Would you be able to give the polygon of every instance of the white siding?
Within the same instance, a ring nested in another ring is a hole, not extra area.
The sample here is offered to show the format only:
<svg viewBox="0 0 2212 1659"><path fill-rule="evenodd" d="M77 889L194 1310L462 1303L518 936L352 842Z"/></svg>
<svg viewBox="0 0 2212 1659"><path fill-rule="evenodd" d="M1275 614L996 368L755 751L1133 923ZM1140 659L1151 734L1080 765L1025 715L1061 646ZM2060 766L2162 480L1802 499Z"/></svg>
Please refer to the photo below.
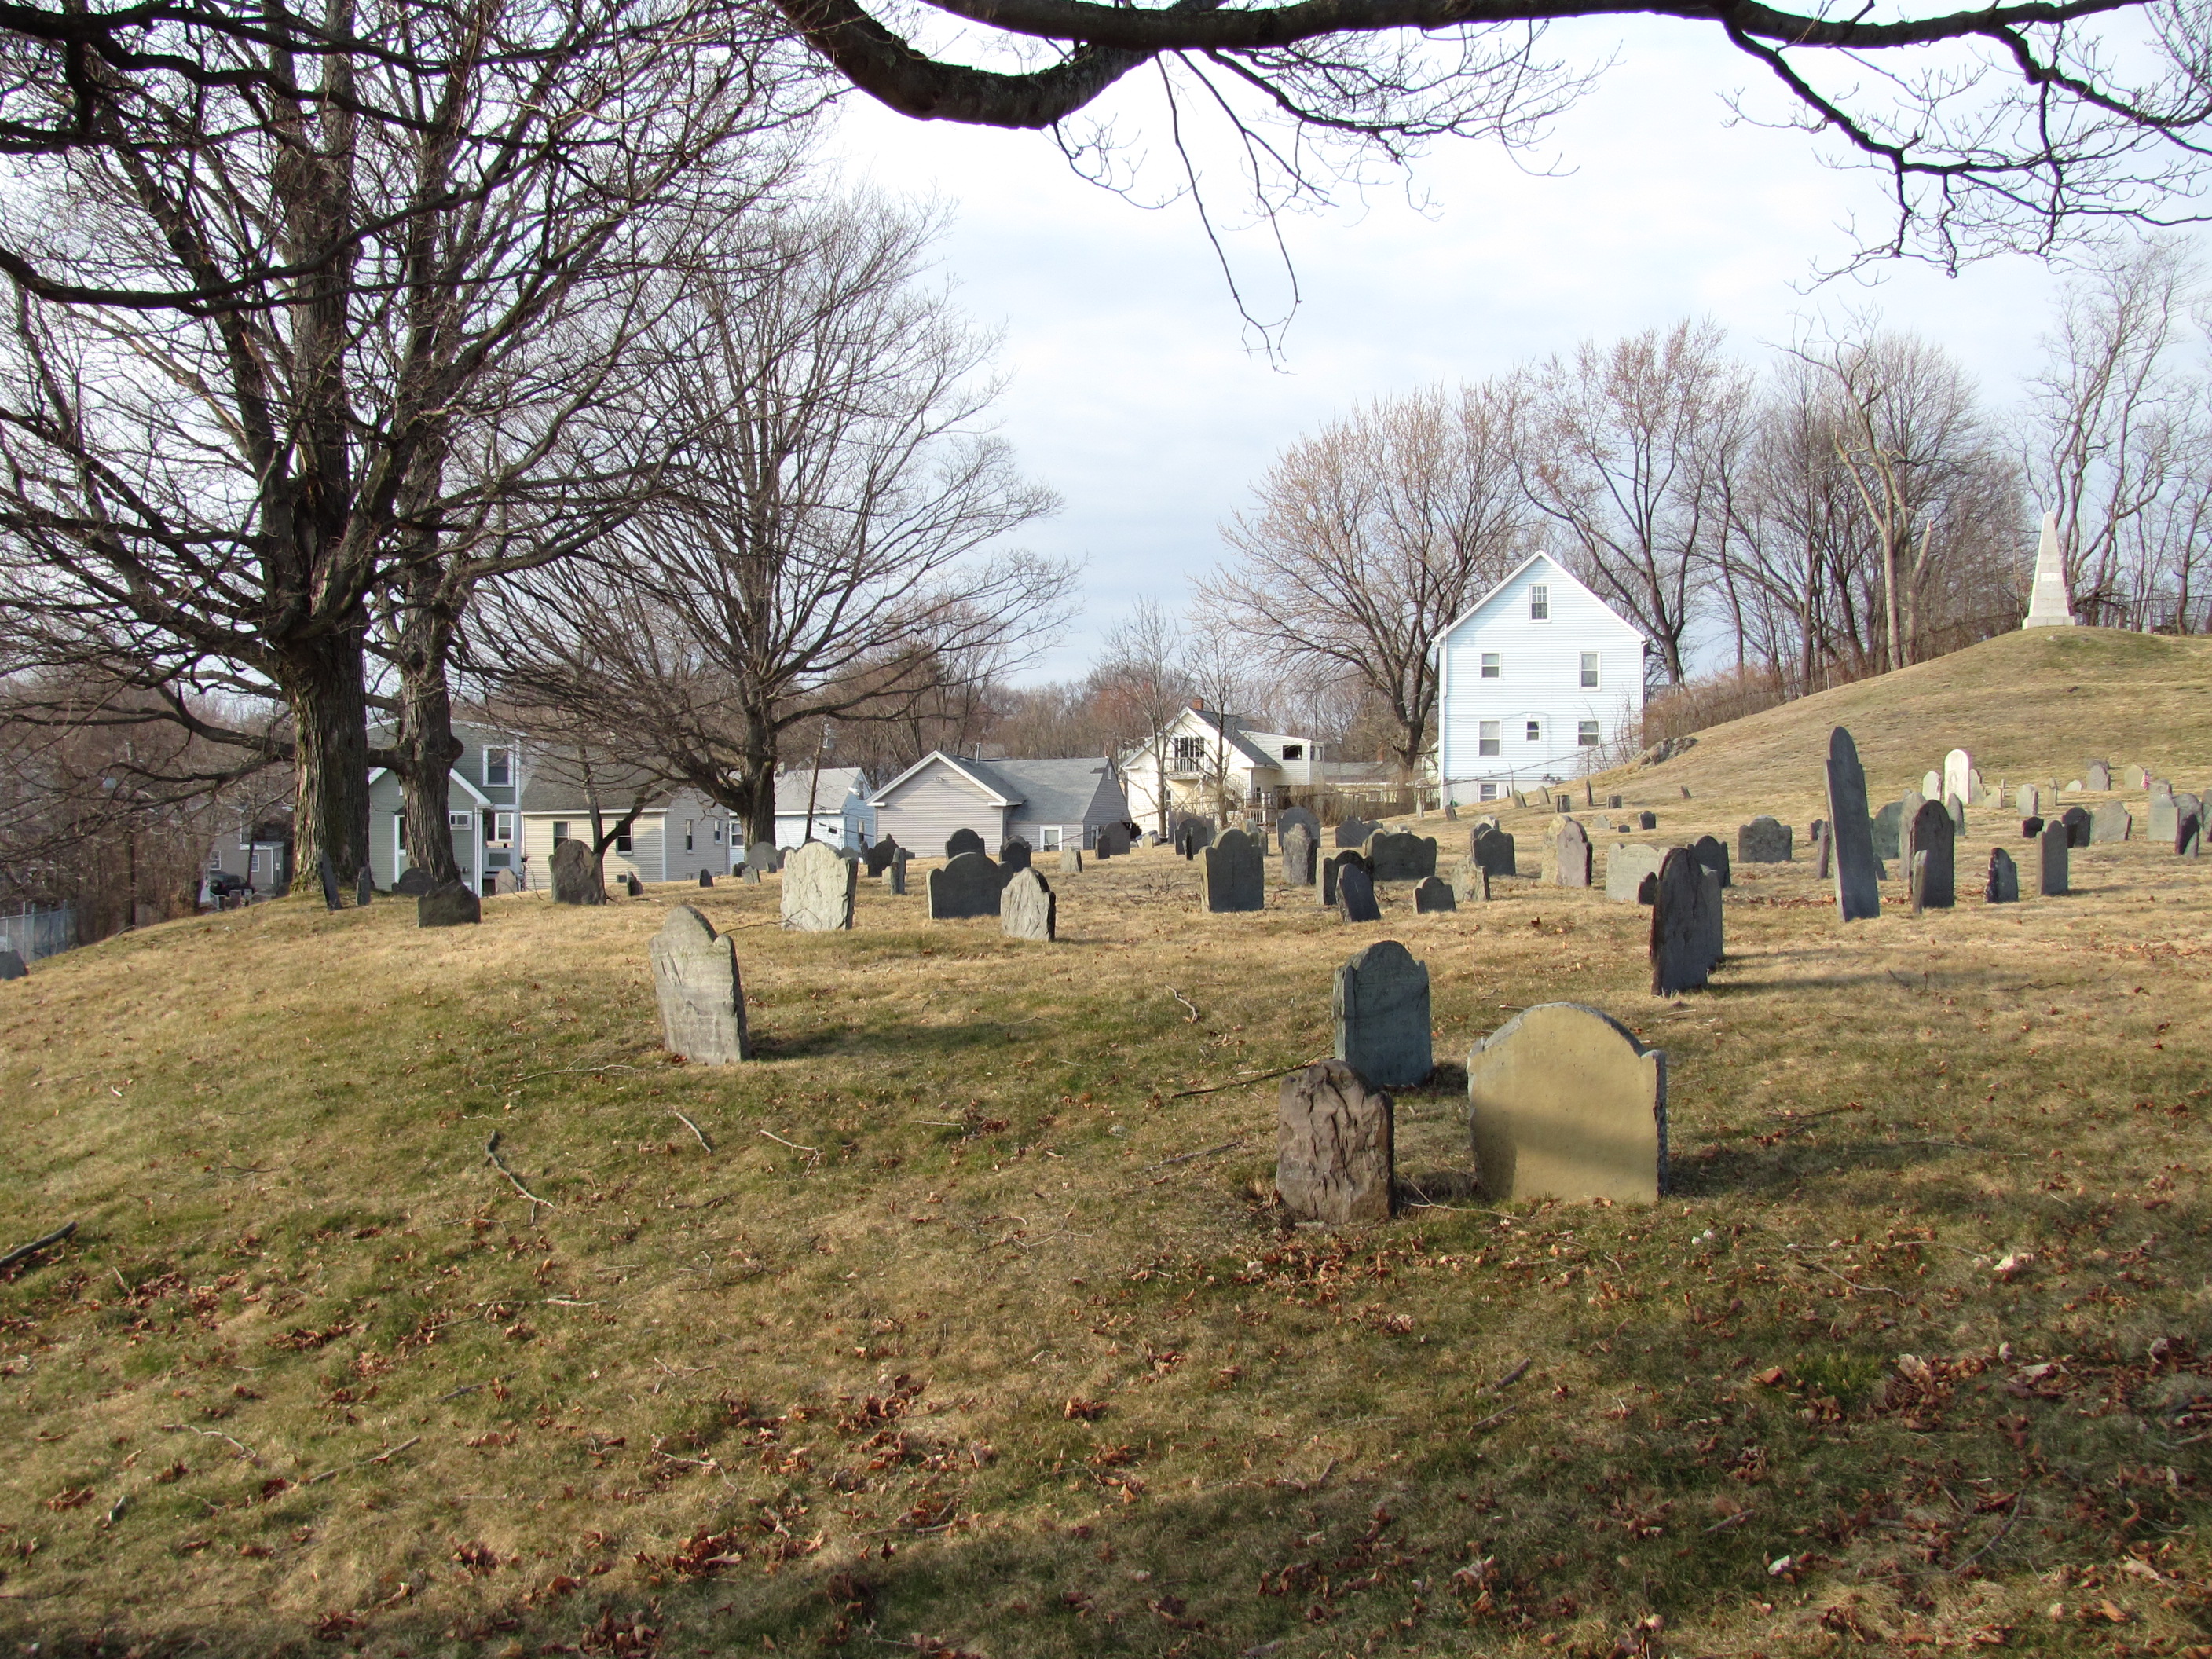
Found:
<svg viewBox="0 0 2212 1659"><path fill-rule="evenodd" d="M1006 837L1006 810L991 803L969 781L952 773L943 763L936 761L902 783L876 807L879 839L892 838L918 858L942 858L946 840L960 827L973 829L984 841L986 850L994 855Z"/></svg>

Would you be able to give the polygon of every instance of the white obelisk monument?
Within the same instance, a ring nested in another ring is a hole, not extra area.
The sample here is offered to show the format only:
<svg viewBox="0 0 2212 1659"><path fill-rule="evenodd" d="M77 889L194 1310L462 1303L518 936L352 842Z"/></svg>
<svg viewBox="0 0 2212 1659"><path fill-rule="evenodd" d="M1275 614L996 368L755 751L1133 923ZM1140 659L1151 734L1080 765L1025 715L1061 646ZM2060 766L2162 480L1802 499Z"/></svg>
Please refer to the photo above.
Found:
<svg viewBox="0 0 2212 1659"><path fill-rule="evenodd" d="M2072 612L2058 538L2056 514L2046 514L2043 521L2032 587L2030 605L2022 628L2077 625Z"/></svg>

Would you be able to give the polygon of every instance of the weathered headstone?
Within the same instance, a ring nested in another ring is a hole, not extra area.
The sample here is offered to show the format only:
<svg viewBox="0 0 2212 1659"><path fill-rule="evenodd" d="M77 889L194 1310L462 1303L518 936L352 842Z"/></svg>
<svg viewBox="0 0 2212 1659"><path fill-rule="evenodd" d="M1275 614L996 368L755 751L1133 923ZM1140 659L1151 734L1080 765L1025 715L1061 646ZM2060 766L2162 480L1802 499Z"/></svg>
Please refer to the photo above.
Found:
<svg viewBox="0 0 2212 1659"><path fill-rule="evenodd" d="M740 867L739 878L744 884L758 885L762 884L762 872L758 866L749 860Z"/></svg>
<svg viewBox="0 0 2212 1659"><path fill-rule="evenodd" d="M1043 877L1031 866L1015 871L1007 880L1002 894L1000 913L1003 932L1008 938L1051 943L1056 939L1056 898Z"/></svg>
<svg viewBox="0 0 2212 1659"><path fill-rule="evenodd" d="M1962 748L1954 748L1945 755L1938 790L1923 792L1931 799L1941 799L1954 795L1965 801L1973 792L1975 775L1971 754Z"/></svg>
<svg viewBox="0 0 2212 1659"><path fill-rule="evenodd" d="M1592 850L1587 831L1580 823L1570 817L1553 836L1554 884L1570 888L1588 888L1592 883Z"/></svg>
<svg viewBox="0 0 2212 1659"><path fill-rule="evenodd" d="M748 846L744 853L746 869L760 875L776 872L782 867L782 853L772 842L763 841Z"/></svg>
<svg viewBox="0 0 2212 1659"><path fill-rule="evenodd" d="M1656 829L1658 821L1656 813L1645 810L1638 815L1637 823L1639 829L1647 831Z"/></svg>
<svg viewBox="0 0 2212 1659"><path fill-rule="evenodd" d="M2029 817L2021 821L2021 836L2023 839L2033 839L2040 836L2045 822L2040 817Z"/></svg>
<svg viewBox="0 0 2212 1659"><path fill-rule="evenodd" d="M417 922L419 927L438 927L474 924L481 921L481 901L476 891L465 881L456 881L428 889L417 900Z"/></svg>
<svg viewBox="0 0 2212 1659"><path fill-rule="evenodd" d="M2132 827L2132 816L2124 804L2116 800L2101 803L2090 812L2090 844L2107 844L2124 842L2129 838Z"/></svg>
<svg viewBox="0 0 2212 1659"><path fill-rule="evenodd" d="M1456 896L1452 886L1442 878L1431 875L1419 883L1414 892L1416 914L1449 912L1456 910Z"/></svg>
<svg viewBox="0 0 2212 1659"><path fill-rule="evenodd" d="M1213 830L1210 821L1196 817L1186 817L1178 821L1175 828L1174 843L1176 853L1187 860L1194 858L1198 853L1213 844Z"/></svg>
<svg viewBox="0 0 2212 1659"><path fill-rule="evenodd" d="M1370 945L1335 971L1333 997L1336 1058L1348 1065L1370 1085L1380 1088L1407 1086L1425 1081L1433 1069L1430 971L1397 941L1383 940Z"/></svg>
<svg viewBox="0 0 2212 1659"><path fill-rule="evenodd" d="M1919 908L1950 908L1955 906L1955 829L1950 814L1938 801L1924 801L1908 829L1906 855L1912 894Z"/></svg>
<svg viewBox="0 0 2212 1659"><path fill-rule="evenodd" d="M1814 873L1816 880L1826 882L1831 878L1833 863L1832 842L1827 820L1815 818L1811 826L1811 840L1815 866Z"/></svg>
<svg viewBox="0 0 2212 1659"><path fill-rule="evenodd" d="M1682 784L1680 787L1680 799L1692 799L1692 793L1688 786Z"/></svg>
<svg viewBox="0 0 2212 1659"><path fill-rule="evenodd" d="M1523 1011L1474 1049L1468 1062L1471 1141L1480 1181L1492 1200L1607 1199L1618 1202L1656 1202L1667 1186L1666 1055L1644 1046L1626 1028L1597 1009L1570 1003L1548 1003Z"/></svg>
<svg viewBox="0 0 2212 1659"><path fill-rule="evenodd" d="M1320 845L1322 828L1317 816L1307 807L1292 806L1284 809L1279 817L1277 825L1279 850L1287 846L1288 839L1293 830L1302 828L1316 848Z"/></svg>
<svg viewBox="0 0 2212 1659"><path fill-rule="evenodd" d="M412 866L401 873L395 881L392 890L395 896L420 897L431 890L434 885L428 871L420 866Z"/></svg>
<svg viewBox="0 0 2212 1659"><path fill-rule="evenodd" d="M1456 904L1486 903L1491 898L1489 872L1483 868L1479 860L1471 855L1458 861L1453 870L1452 888Z"/></svg>
<svg viewBox="0 0 2212 1659"><path fill-rule="evenodd" d="M2148 793L2152 799L2170 798L2174 792L2170 780L2154 777L2148 780L2146 787Z"/></svg>
<svg viewBox="0 0 2212 1659"><path fill-rule="evenodd" d="M2150 840L2161 845L2172 843L2179 822L2179 812L2175 799L2170 794L2163 797L2154 795L2150 799L2147 817L2147 836Z"/></svg>
<svg viewBox="0 0 2212 1659"><path fill-rule="evenodd" d="M558 903L577 906L602 904L605 896L598 880L597 861L593 857L589 844L579 838L564 839L554 849L550 862L553 900Z"/></svg>
<svg viewBox="0 0 2212 1659"><path fill-rule="evenodd" d="M513 869L501 869L495 872L492 878L493 892L495 896L509 896L523 890L520 878Z"/></svg>
<svg viewBox="0 0 2212 1659"><path fill-rule="evenodd" d="M1212 914L1256 911L1265 908L1265 857L1263 843L1255 836L1234 829L1224 832L1217 842L1203 848L1200 872L1201 909Z"/></svg>
<svg viewBox="0 0 2212 1659"><path fill-rule="evenodd" d="M1516 838L1510 834L1493 826L1486 830L1477 830L1471 850L1486 873L1493 877L1517 875Z"/></svg>
<svg viewBox="0 0 2212 1659"><path fill-rule="evenodd" d="M2140 764L2130 763L2124 769L2123 776L2125 786L2129 790L2142 790L2147 788L2150 780L2150 775L2147 769Z"/></svg>
<svg viewBox="0 0 2212 1659"><path fill-rule="evenodd" d="M908 892L907 869L909 860L903 848L886 868L884 874L887 892L892 896L903 896Z"/></svg>
<svg viewBox="0 0 2212 1659"><path fill-rule="evenodd" d="M2090 844L2092 821L2088 811L2078 805L2066 808L2060 819L2067 830L2069 847L2085 847Z"/></svg>
<svg viewBox="0 0 2212 1659"><path fill-rule="evenodd" d="M849 931L853 927L859 866L824 842L811 841L793 850L785 861L780 896L781 925L787 930L809 932Z"/></svg>
<svg viewBox="0 0 2212 1659"><path fill-rule="evenodd" d="M1348 923L1378 922L1381 919L1379 907L1376 902L1371 878L1364 866L1347 864L1340 870L1337 882L1336 907L1342 919Z"/></svg>
<svg viewBox="0 0 2212 1659"><path fill-rule="evenodd" d="M1321 1060L1285 1076L1279 1096L1277 1189L1291 1219L1338 1224L1387 1220L1390 1215L1395 1173L1393 1103L1388 1093L1369 1087L1352 1067L1338 1060Z"/></svg>
<svg viewBox="0 0 2212 1659"><path fill-rule="evenodd" d="M19 980L27 976L27 966L21 956L10 943L0 943L0 981Z"/></svg>
<svg viewBox="0 0 2212 1659"><path fill-rule="evenodd" d="M751 1059L741 981L732 939L718 934L705 915L692 905L675 905L650 945L650 957L666 1049L697 1064L727 1065Z"/></svg>
<svg viewBox="0 0 2212 1659"><path fill-rule="evenodd" d="M1788 863L1792 861L1794 834L1792 828L1769 816L1762 815L1739 827L1735 860L1746 863Z"/></svg>
<svg viewBox="0 0 2212 1659"><path fill-rule="evenodd" d="M1624 798L1620 793L1608 795L1607 810L1613 811L1622 810L1624 806Z"/></svg>
<svg viewBox="0 0 2212 1659"><path fill-rule="evenodd" d="M1943 775L1942 772L1931 769L1923 775L1919 793L1924 799L1940 799L1944 792Z"/></svg>
<svg viewBox="0 0 2212 1659"><path fill-rule="evenodd" d="M1905 823L1905 801L1901 799L1886 804L1875 815L1871 828L1872 851L1875 858L1887 860L1899 857Z"/></svg>
<svg viewBox="0 0 2212 1659"><path fill-rule="evenodd" d="M635 872L626 872L623 877L623 884L628 896L633 898L641 897L644 894L644 886Z"/></svg>
<svg viewBox="0 0 2212 1659"><path fill-rule="evenodd" d="M2106 761L2095 760L2089 763L2085 769L2084 781L2087 787L2093 791L2109 791L2113 787L2112 769Z"/></svg>
<svg viewBox="0 0 2212 1659"><path fill-rule="evenodd" d="M1283 878L1287 884L1297 886L1312 886L1316 879L1317 839L1303 823L1296 823L1281 839L1281 863Z"/></svg>
<svg viewBox="0 0 2212 1659"><path fill-rule="evenodd" d="M1606 893L1608 899L1620 903L1646 902L1645 884L1656 877L1662 867L1668 849L1647 844L1617 844L1607 849L1606 872Z"/></svg>
<svg viewBox="0 0 2212 1659"><path fill-rule="evenodd" d="M1377 882L1421 880L1435 875L1437 848L1435 839L1418 836L1410 832L1396 833L1379 830L1369 841L1364 849Z"/></svg>
<svg viewBox="0 0 2212 1659"><path fill-rule="evenodd" d="M1343 849L1333 854L1321 864L1320 902L1323 908L1336 908L1338 882L1343 869L1353 867L1367 870L1367 861L1364 854L1354 849Z"/></svg>
<svg viewBox="0 0 2212 1659"><path fill-rule="evenodd" d="M1830 751L1826 764L1826 800L1832 846L1832 868L1839 920L1844 921L1880 916L1880 892L1866 799L1864 774L1849 730L1839 726L1832 731Z"/></svg>
<svg viewBox="0 0 2212 1659"><path fill-rule="evenodd" d="M2046 823L2034 844L2038 854L2038 892L2044 896L2065 896L2069 891L2069 836L2063 823L2051 822Z"/></svg>
<svg viewBox="0 0 2212 1659"><path fill-rule="evenodd" d="M1334 829L1335 844L1338 848L1361 848L1381 825L1356 817L1341 821Z"/></svg>
<svg viewBox="0 0 2212 1659"><path fill-rule="evenodd" d="M335 912L342 908L338 881L329 854L326 850L319 854L319 873L321 888L328 910Z"/></svg>
<svg viewBox="0 0 2212 1659"><path fill-rule="evenodd" d="M1081 873L1084 867L1082 853L1080 848L1072 844L1066 844L1060 848L1060 872L1064 875Z"/></svg>
<svg viewBox="0 0 2212 1659"><path fill-rule="evenodd" d="M1966 827L1966 803L1963 799L1956 795L1951 795L1945 798L1942 804L1946 811L1953 819L1954 832L1963 833Z"/></svg>
<svg viewBox="0 0 2212 1659"><path fill-rule="evenodd" d="M2178 811L2174 849L2177 856L2194 859L2201 855L2204 811L2200 806L2190 805ZM2193 801L2195 797L2182 797L2184 801Z"/></svg>
<svg viewBox="0 0 2212 1659"><path fill-rule="evenodd" d="M1698 862L1717 875L1721 887L1724 889L1733 886L1729 858L1725 846L1717 837L1706 836L1699 838L1690 849Z"/></svg>
<svg viewBox="0 0 2212 1659"><path fill-rule="evenodd" d="M927 914L930 920L949 920L1000 915L1004 877L1000 866L980 851L966 851L954 856L943 866L929 872L927 879Z"/></svg>
<svg viewBox="0 0 2212 1659"><path fill-rule="evenodd" d="M865 849L863 854L867 873L871 878L880 878L901 850L895 837L887 836L884 841L872 844Z"/></svg>
<svg viewBox="0 0 2212 1659"><path fill-rule="evenodd" d="M2019 898L2019 884L2017 866L2008 853L2000 846L1991 849L1984 889L1984 899L1990 903L2016 902Z"/></svg>
<svg viewBox="0 0 2212 1659"><path fill-rule="evenodd" d="M1443 817L1447 823L1456 823L1458 819L1455 804L1448 800L1443 806Z"/></svg>
<svg viewBox="0 0 2212 1659"><path fill-rule="evenodd" d="M945 858L949 860L966 854L986 854L986 844L981 834L971 828L964 826L955 830L948 838L945 844Z"/></svg>
<svg viewBox="0 0 2212 1659"><path fill-rule="evenodd" d="M1010 872L1029 868L1033 861L1034 849L1026 838L1012 836L1001 845L998 860L1003 871Z"/></svg>
<svg viewBox="0 0 2212 1659"><path fill-rule="evenodd" d="M712 870L702 868L699 871L697 880L699 886L703 889L711 889L716 884Z"/></svg>
<svg viewBox="0 0 2212 1659"><path fill-rule="evenodd" d="M372 902L375 895L375 886L373 871L368 864L361 866L356 879L356 904L365 908Z"/></svg>
<svg viewBox="0 0 2212 1659"><path fill-rule="evenodd" d="M1652 878L1652 911L1648 946L1651 971L1651 989L1654 995L1668 995L1704 986L1722 956L1722 903L1715 874L1698 862L1688 848L1668 849L1657 874Z"/></svg>

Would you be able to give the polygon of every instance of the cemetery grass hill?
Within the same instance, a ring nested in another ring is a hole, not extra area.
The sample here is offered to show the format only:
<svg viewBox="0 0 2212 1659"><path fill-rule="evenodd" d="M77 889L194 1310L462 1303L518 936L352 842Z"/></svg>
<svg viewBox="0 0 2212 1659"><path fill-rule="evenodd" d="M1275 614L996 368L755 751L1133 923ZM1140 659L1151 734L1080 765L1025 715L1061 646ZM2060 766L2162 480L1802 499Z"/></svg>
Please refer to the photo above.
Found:
<svg viewBox="0 0 2212 1659"><path fill-rule="evenodd" d="M1193 865L1163 847L1063 875L1048 859L1057 940L1009 939L994 918L930 924L920 897L861 879L852 933L784 932L775 877L568 908L532 896L487 899L482 925L422 932L404 901L337 912L292 900L132 933L0 983L0 1094L15 1175L0 1191L0 1249L76 1229L7 1267L0 1304L11 1456L0 1480L0 1629L27 1654L860 1655L1796 1654L1916 1650L2211 1655L2212 1321L2207 1319L2212 866L2137 837L2074 852L2069 896L1985 905L1978 877L1992 846L2024 847L2010 807L1968 808L1955 910L1911 915L1893 860L1878 920L1843 926L1806 848L1833 726L1852 730L1878 805L1964 746L1989 781L2067 784L2100 757L2201 791L2212 777L2212 642L2051 629L2016 635L1706 732L1677 758L1597 779L1595 888L1499 878L1490 902L1429 915L1386 884L1380 925L1348 926L1270 865L1263 912L1201 915ZM1601 1007L1666 1054L1671 1188L1657 1206L1493 1202L1468 1175L1467 1053L1524 1007L1561 1000ZM1277 1073L1330 1054L1332 974L1382 939L1400 940L1431 972L1437 1073L1395 1098L1399 1212L1344 1228L1293 1225L1273 1199ZM1798 831L1793 863L1735 866L1722 965L1705 991L1651 995L1644 908L1606 899L1601 860L1644 810L1670 846L1770 813ZM755 1058L727 1067L675 1063L663 1048L647 951L676 903L694 903L737 945ZM1504 811L1531 872L1547 811ZM1413 826L1462 852L1472 811Z"/></svg>

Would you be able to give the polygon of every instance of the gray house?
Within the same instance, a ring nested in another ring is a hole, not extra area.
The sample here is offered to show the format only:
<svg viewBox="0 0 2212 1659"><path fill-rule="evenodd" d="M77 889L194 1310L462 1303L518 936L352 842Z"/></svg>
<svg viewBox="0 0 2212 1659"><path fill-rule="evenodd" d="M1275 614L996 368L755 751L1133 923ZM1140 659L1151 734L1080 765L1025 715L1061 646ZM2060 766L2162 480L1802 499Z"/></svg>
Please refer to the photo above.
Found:
<svg viewBox="0 0 2212 1659"><path fill-rule="evenodd" d="M514 873L520 869L520 799L523 781L521 742L512 733L456 723L453 734L463 744L463 753L448 771L448 827L462 878L481 892L491 893L501 872ZM404 793L398 775L380 767L369 775L371 866L377 886L388 890L408 866L404 817ZM388 741L389 733L378 735L378 741Z"/></svg>
<svg viewBox="0 0 2212 1659"><path fill-rule="evenodd" d="M993 853L1012 836L1019 836L1041 853L1071 846L1092 848L1101 826L1128 821L1130 809L1119 776L1111 759L972 760L934 751L893 779L871 796L878 839L891 838L921 857L941 856L945 843L958 828L973 829Z"/></svg>

